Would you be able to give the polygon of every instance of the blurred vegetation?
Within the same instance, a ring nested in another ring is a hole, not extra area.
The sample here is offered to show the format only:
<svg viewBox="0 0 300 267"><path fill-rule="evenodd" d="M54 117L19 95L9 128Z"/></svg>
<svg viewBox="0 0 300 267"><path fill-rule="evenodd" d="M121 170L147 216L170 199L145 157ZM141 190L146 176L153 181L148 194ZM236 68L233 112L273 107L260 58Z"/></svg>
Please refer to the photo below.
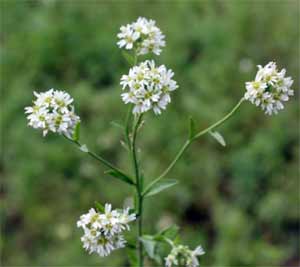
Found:
<svg viewBox="0 0 300 267"><path fill-rule="evenodd" d="M119 78L129 70L116 44L119 27L134 20L139 16L155 19L166 36L167 46L155 60L173 69L180 88L173 94L172 103L160 117L147 113L146 123L139 139L140 153L147 181L159 174L170 161L187 136L188 115L194 117L200 130L228 112L244 93L244 82L253 79L257 65L274 60L294 78L295 97L278 116L269 117L250 103L243 104L239 113L219 129L228 143L224 149L208 135L193 144L168 177L180 179L180 184L146 203L146 231L151 233L171 223L180 225L184 242L192 247L202 243L206 253L201 259L202 266L299 266L299 135L299 1L142 1L138 2L82 0L66 1L33 1L1 0L1 166L1 261L4 266L121 266L128 264L125 250L119 250L106 259L88 255L80 245L81 231L76 228L76 219L93 205L94 201L111 202L115 206L122 206L131 193L128 187L103 174L105 168L86 156L62 138L52 135L43 138L41 133L26 126L24 107L31 103L33 90L42 91L54 88L67 90L75 99L77 112L82 118L82 141L126 170L131 170L126 151L120 147L121 132L109 123L124 119L126 108L120 98Z"/></svg>

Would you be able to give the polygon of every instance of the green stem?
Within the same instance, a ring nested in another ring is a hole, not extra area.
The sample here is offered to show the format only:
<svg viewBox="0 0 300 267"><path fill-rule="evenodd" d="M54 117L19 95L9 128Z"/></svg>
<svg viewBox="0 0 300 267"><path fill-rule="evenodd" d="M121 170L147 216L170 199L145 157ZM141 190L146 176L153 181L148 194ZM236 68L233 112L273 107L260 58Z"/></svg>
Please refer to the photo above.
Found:
<svg viewBox="0 0 300 267"><path fill-rule="evenodd" d="M241 99L235 107L226 115L221 119L207 128L201 131L196 134L191 138L187 140L176 155L174 159L170 164L163 172L160 176L153 181L148 187L149 187L156 183L164 177L174 166L181 157L186 150L192 142L201 136L209 132L215 128L219 126L229 119L238 109L244 100L244 98L241 98Z"/></svg>
<svg viewBox="0 0 300 267"><path fill-rule="evenodd" d="M116 167L112 164L99 155L89 150L87 152L90 156L99 161L111 169L112 169L126 176L127 176L123 171ZM80 148L83 145L78 141L74 140L64 135L63 135L67 140L75 144Z"/></svg>
<svg viewBox="0 0 300 267"><path fill-rule="evenodd" d="M134 126L132 137L132 141L131 150L133 166L135 174L136 183L136 188L138 211L137 210L138 216L138 222L137 233L138 237L137 242L137 255L138 259L139 267L143 267L143 249L142 244L140 239L142 235L143 229L142 231L143 222L142 224L143 208L143 201L141 181L140 177L139 168L137 157L136 146L136 140L138 129L141 123L142 119L142 115L139 115Z"/></svg>
<svg viewBox="0 0 300 267"><path fill-rule="evenodd" d="M132 111L133 107L134 106L130 105L127 111L125 122L125 130L124 132L125 138L127 145L129 148L129 150L131 146L130 135L130 123L132 115Z"/></svg>

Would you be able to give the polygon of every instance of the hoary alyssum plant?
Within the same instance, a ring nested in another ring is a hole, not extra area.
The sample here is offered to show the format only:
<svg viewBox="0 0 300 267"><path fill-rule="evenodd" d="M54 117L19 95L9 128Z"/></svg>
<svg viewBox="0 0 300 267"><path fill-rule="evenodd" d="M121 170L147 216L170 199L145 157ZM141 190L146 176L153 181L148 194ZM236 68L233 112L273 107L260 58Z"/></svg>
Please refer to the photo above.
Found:
<svg viewBox="0 0 300 267"><path fill-rule="evenodd" d="M122 26L118 35L118 45L123 51L124 56L131 66L127 74L123 75L120 80L121 97L124 103L128 105L128 112L123 127L125 144L130 153L129 161L133 167L133 173L128 174L107 160L91 151L80 139L80 117L76 114L72 98L66 91L51 89L44 92L34 92L34 98L33 105L25 108L29 126L42 130L44 137L50 132L59 134L72 143L79 147L81 151L97 160L108 168L106 173L131 187L135 188L134 207L121 209L113 209L110 203L103 205L98 202L85 214L80 217L76 226L83 229L83 235L81 239L84 249L91 253L96 253L101 257L108 256L116 250L126 247L136 251L136 257L130 257L132 266L142 267L146 257L156 265L194 267L199 266L199 257L205 253L200 245L193 250L179 242L177 226L171 226L158 233L144 233L143 228L143 219L144 203L148 198L176 184L176 180L165 179L166 176L193 142L205 134L210 134L220 143L224 145L224 139L215 129L228 120L246 100L259 107L268 115L276 114L284 108L283 104L294 94L291 88L293 81L290 77L285 77L286 69L279 71L275 63L271 62L264 66L258 66L258 70L254 80L245 83L246 91L244 95L227 115L207 128L199 131L196 128L194 121L190 119L189 136L171 162L167 165L165 170L148 184L144 184L144 174L141 174L136 142L138 133L147 112L153 111L155 116L161 114L171 102L171 96L179 87L175 80L173 71L164 65L157 65L154 60L139 61L140 56L152 54L159 55L165 45L165 37L154 21L139 17L135 22ZM136 243L132 244L127 242L125 236L132 223L137 223ZM169 246L169 252L165 255L161 255L160 246Z"/></svg>

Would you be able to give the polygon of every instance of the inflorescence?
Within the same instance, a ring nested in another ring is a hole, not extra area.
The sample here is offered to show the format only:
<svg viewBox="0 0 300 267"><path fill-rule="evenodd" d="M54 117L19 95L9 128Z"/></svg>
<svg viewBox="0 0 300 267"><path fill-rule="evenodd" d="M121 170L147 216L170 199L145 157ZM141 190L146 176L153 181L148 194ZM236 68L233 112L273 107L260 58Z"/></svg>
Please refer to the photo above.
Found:
<svg viewBox="0 0 300 267"><path fill-rule="evenodd" d="M140 16L136 21L132 23L125 26L121 26L119 35L118 33L117 37L121 40L117 43L120 48L124 48L128 50L135 50L138 55L144 55L150 52L152 52L158 56L162 51L161 47L165 46L164 36L161 31L156 25L156 22L153 20L148 20Z"/></svg>
<svg viewBox="0 0 300 267"><path fill-rule="evenodd" d="M206 254L201 246L196 247L196 249L192 250L190 250L188 246L180 245L174 245L170 253L165 259L165 261L166 267L181 266L191 267L195 267L199 266L199 262L197 257Z"/></svg>
<svg viewBox="0 0 300 267"><path fill-rule="evenodd" d="M130 229L129 223L137 218L135 214L129 214L129 208L122 210L112 210L111 204L105 204L105 209L103 213L97 212L92 207L87 214L83 214L80 218L76 225L84 230L84 234L81 239L83 243L83 247L90 253L96 253L101 257L109 255L113 251L117 249L122 248L125 246L126 241L123 236L122 232Z"/></svg>
<svg viewBox="0 0 300 267"><path fill-rule="evenodd" d="M131 68L128 75L123 75L120 84L122 85L124 93L121 94L123 100L126 104L130 103L134 104L133 113L143 113L153 108L154 114L160 114L162 110L166 109L166 107L171 101L170 93L178 87L177 82L172 79L174 74L172 70L168 69L163 65L156 67L154 61L148 61L143 62L138 65Z"/></svg>
<svg viewBox="0 0 300 267"><path fill-rule="evenodd" d="M36 98L33 102L33 106L25 107L25 113L29 114L27 117L28 121L28 125L36 129L42 129L44 137L50 131L71 137L75 128L76 124L80 122L80 118L74 113L73 98L69 94L63 91L51 89L47 91L39 93L33 92Z"/></svg>
<svg viewBox="0 0 300 267"><path fill-rule="evenodd" d="M261 65L258 65L258 71L256 75L255 80L250 82L246 82L246 87L247 91L244 96L244 98L257 106L260 106L262 110L264 110L267 115L277 114L279 110L283 110L284 106L282 102L288 101L290 96L291 96L295 93L291 88L293 81L290 77L285 77L286 71L287 70L283 69L279 72L277 69L276 63L270 61L266 66L262 67Z"/></svg>

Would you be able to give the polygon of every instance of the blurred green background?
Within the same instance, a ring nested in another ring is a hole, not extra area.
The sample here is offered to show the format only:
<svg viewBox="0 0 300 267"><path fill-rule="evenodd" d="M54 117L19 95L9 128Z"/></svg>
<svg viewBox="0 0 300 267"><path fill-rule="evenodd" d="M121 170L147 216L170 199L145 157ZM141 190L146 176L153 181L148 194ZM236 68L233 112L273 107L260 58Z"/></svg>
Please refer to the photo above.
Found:
<svg viewBox="0 0 300 267"><path fill-rule="evenodd" d="M152 233L172 223L180 225L183 241L192 248L201 243L207 253L200 258L202 266L299 266L299 113L299 1L101 1L89 0L41 1L1 0L1 166L1 260L3 266L128 266L125 250L116 251L107 259L85 253L80 242L81 230L76 228L76 219L93 205L94 201L110 202L117 208L130 201L131 192L128 187L103 174L106 168L85 155L61 137L52 135L43 138L41 133L26 126L24 107L31 104L33 90L42 91L54 88L67 90L75 99L76 109L82 120L82 140L90 147L127 171L132 171L125 151L120 145L121 131L111 125L110 121L123 121L127 107L121 102L119 82L121 75L128 72L128 67L116 44L119 26L136 20L139 15L154 19L166 36L167 45L160 57L155 57L156 61L173 69L180 88L173 94L172 102L161 116L147 114L145 126L139 138L140 155L147 182L157 176L171 160L187 136L188 117L193 116L200 130L220 118L233 107L244 93L244 82L254 78L257 64L266 64L273 59L293 77L296 96L279 115L270 117L249 103L244 103L237 115L219 129L228 144L224 149L208 135L194 143L168 177L179 179L181 184L146 201L146 233Z"/></svg>

